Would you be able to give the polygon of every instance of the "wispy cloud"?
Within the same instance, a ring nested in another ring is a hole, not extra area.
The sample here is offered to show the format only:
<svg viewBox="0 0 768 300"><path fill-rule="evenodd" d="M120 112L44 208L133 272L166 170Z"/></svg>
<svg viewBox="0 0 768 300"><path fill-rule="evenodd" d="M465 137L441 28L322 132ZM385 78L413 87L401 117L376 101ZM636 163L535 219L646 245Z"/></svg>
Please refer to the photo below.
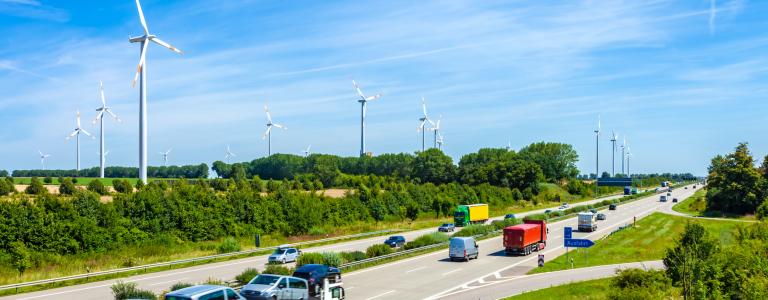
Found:
<svg viewBox="0 0 768 300"><path fill-rule="evenodd" d="M38 1L34 0L0 0L0 14L3 14L17 17L46 20L58 22L65 22L69 20L69 14L65 10L51 6L45 5Z"/></svg>
<svg viewBox="0 0 768 300"><path fill-rule="evenodd" d="M710 34L714 34L715 28L715 20L717 12L717 5L716 0L712 0L710 1L709 22L709 28Z"/></svg>

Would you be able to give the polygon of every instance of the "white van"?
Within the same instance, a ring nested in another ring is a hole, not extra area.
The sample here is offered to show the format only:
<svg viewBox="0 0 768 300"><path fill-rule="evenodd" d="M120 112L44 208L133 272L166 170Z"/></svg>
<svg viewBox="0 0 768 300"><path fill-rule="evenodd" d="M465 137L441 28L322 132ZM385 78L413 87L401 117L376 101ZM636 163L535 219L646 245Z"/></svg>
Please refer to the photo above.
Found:
<svg viewBox="0 0 768 300"><path fill-rule="evenodd" d="M309 286L307 281L301 278L289 276L266 274L259 274L241 289L240 294L248 300L254 300L273 299L277 300L288 299L309 299L308 288Z"/></svg>
<svg viewBox="0 0 768 300"><path fill-rule="evenodd" d="M478 245L473 237L454 237L450 239L449 246L449 257L451 261L458 260L464 260L468 262L471 258L477 259L479 255Z"/></svg>

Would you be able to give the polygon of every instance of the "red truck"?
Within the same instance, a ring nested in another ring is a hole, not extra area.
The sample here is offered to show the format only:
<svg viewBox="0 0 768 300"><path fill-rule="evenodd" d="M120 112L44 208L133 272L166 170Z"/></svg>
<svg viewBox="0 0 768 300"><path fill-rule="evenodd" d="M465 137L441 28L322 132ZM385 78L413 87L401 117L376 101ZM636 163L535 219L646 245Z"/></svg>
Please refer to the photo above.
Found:
<svg viewBox="0 0 768 300"><path fill-rule="evenodd" d="M515 225L504 228L503 233L503 242L505 249L506 255L516 254L523 255L527 255L534 251L542 250L546 246L547 234L546 220L524 220L524 224Z"/></svg>

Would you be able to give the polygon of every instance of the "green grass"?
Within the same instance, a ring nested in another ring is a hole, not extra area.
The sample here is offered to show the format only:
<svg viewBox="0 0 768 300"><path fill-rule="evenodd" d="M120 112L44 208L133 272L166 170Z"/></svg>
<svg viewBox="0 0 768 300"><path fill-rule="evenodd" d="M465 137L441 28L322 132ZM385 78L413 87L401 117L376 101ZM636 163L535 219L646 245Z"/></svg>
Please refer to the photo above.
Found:
<svg viewBox="0 0 768 300"><path fill-rule="evenodd" d="M587 250L583 249L571 250L568 255L573 261L574 268L662 259L667 248L671 247L682 232L687 222L695 222L702 225L715 237L719 238L723 243L728 244L733 240L733 232L738 223L721 220L701 219L695 219L659 213L655 213L638 221L635 227L630 227L597 241L595 245ZM531 270L529 274L563 270L571 267L566 260L566 255L562 255L548 262L542 267Z"/></svg>
<svg viewBox="0 0 768 300"><path fill-rule="evenodd" d="M94 180L99 180L106 185L111 186L113 181L113 180L120 179L128 180L134 186L138 180L137 178L100 178L82 177L78 177L76 185L84 186ZM31 177L13 177L14 184L30 184L31 180ZM52 177L52 185L59 185L60 183L57 177ZM37 177L42 182L45 177ZM155 179L148 179L150 182Z"/></svg>
<svg viewBox="0 0 768 300"><path fill-rule="evenodd" d="M566 284L529 292L506 298L503 300L536 300L547 299L570 300L588 300L607 299L611 278L604 278L602 279L592 280Z"/></svg>
<svg viewBox="0 0 768 300"><path fill-rule="evenodd" d="M690 197L681 202L674 205L672 209L675 211L693 216L700 217L722 218L746 220L755 220L755 215L740 215L724 213L717 211L708 210L706 200L706 189L701 189L697 191Z"/></svg>

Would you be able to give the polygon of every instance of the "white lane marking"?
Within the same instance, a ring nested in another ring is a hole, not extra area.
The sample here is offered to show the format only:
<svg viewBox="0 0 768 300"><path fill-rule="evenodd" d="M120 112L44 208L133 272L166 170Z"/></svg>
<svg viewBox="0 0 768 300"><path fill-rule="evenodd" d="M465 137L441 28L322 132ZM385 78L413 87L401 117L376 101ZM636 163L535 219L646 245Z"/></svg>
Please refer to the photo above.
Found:
<svg viewBox="0 0 768 300"><path fill-rule="evenodd" d="M456 269L440 274L443 276L444 276L457 272L463 270L460 268Z"/></svg>
<svg viewBox="0 0 768 300"><path fill-rule="evenodd" d="M378 298L389 294L395 292L395 290L392 290L387 292L371 297L366 299L366 300L370 300Z"/></svg>
<svg viewBox="0 0 768 300"><path fill-rule="evenodd" d="M423 267L419 267L411 270L406 271L405 273L409 273L425 269L428 267L424 266L421 266Z"/></svg>
<svg viewBox="0 0 768 300"><path fill-rule="evenodd" d="M181 278L177 278L179 279L172 280L151 284L148 286L154 286L158 285L165 284L172 282L179 282L188 278L189 277L183 277Z"/></svg>
<svg viewBox="0 0 768 300"><path fill-rule="evenodd" d="M344 289L348 291L349 290L354 289L354 286L350 286L352 287L345 287Z"/></svg>

